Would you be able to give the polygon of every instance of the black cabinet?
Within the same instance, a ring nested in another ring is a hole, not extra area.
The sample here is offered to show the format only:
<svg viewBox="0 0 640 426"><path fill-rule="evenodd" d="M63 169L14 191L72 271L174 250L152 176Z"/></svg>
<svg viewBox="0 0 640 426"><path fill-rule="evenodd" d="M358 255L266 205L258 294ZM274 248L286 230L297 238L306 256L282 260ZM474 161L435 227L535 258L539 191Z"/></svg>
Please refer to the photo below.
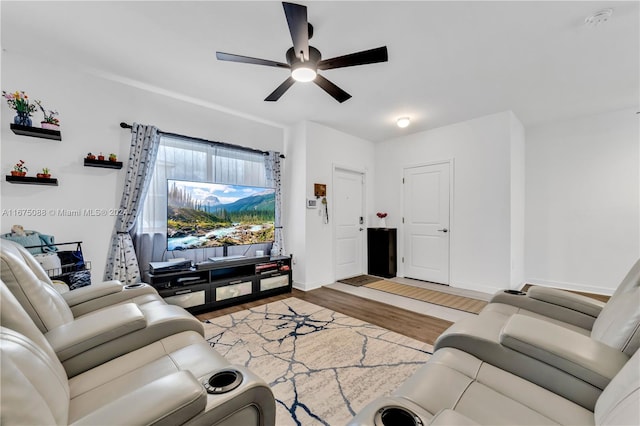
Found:
<svg viewBox="0 0 640 426"><path fill-rule="evenodd" d="M269 258L244 258L236 260L198 263L196 267L186 271L169 272L162 274L149 274L150 283L168 303L179 305L192 311L212 310L274 295L291 292L292 288L292 280L291 257L282 256Z"/></svg>
<svg viewBox="0 0 640 426"><path fill-rule="evenodd" d="M393 228L368 228L367 232L368 244L368 274L388 278L395 277L397 270L397 229Z"/></svg>

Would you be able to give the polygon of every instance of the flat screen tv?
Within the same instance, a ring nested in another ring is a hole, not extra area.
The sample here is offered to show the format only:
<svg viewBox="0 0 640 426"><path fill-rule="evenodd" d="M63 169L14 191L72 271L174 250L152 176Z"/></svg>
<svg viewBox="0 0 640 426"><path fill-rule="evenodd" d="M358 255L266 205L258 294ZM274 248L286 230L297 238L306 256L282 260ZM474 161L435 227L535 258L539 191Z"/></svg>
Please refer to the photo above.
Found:
<svg viewBox="0 0 640 426"><path fill-rule="evenodd" d="M167 184L167 250L175 250L274 242L275 202L275 189L270 188L216 183L185 181L168 179Z"/></svg>

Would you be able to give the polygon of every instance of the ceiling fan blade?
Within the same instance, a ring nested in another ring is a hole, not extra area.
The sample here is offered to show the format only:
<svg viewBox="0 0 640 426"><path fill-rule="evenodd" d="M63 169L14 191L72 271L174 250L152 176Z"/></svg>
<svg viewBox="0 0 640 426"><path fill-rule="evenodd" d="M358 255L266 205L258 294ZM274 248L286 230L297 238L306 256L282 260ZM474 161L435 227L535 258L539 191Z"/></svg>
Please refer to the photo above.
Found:
<svg viewBox="0 0 640 426"><path fill-rule="evenodd" d="M342 103L351 98L351 95L346 92L322 76L318 74L314 80L314 82L329 94L340 103Z"/></svg>
<svg viewBox="0 0 640 426"><path fill-rule="evenodd" d="M283 6L292 40L295 53L297 57L300 57L301 51L305 61L309 60L309 28L307 18L307 7L305 6L291 3L283 2Z"/></svg>
<svg viewBox="0 0 640 426"><path fill-rule="evenodd" d="M368 50L333 58L322 60L318 63L318 69L323 70L360 65L382 62L388 61L388 57L387 46L377 48Z"/></svg>
<svg viewBox="0 0 640 426"><path fill-rule="evenodd" d="M265 97L265 101L271 101L269 102L277 101L295 82L295 80L291 77L289 77L279 86L266 98Z"/></svg>
<svg viewBox="0 0 640 426"><path fill-rule="evenodd" d="M291 67L287 64L275 61L268 60L250 57L232 54L221 52L216 52L216 56L218 60L238 62L252 64L268 66L276 67L285 68L289 69Z"/></svg>

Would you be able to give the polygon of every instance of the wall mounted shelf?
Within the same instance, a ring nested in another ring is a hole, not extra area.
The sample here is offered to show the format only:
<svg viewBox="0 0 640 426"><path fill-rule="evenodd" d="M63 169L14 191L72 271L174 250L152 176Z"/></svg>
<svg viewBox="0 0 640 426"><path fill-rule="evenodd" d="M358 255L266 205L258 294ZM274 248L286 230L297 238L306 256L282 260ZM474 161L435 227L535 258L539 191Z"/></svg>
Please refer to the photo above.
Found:
<svg viewBox="0 0 640 426"><path fill-rule="evenodd" d="M6 181L13 184L28 184L39 185L58 186L58 180L55 178L40 178L25 176L24 177L20 176L14 176L6 175Z"/></svg>
<svg viewBox="0 0 640 426"><path fill-rule="evenodd" d="M87 167L111 168L114 169L122 169L123 163L119 161L99 160L95 159L91 159L85 158L84 161L84 166Z"/></svg>
<svg viewBox="0 0 640 426"><path fill-rule="evenodd" d="M26 126L14 124L10 124L10 127L13 132L18 135L34 137L56 140L61 141L61 132L58 130L52 130L29 126Z"/></svg>

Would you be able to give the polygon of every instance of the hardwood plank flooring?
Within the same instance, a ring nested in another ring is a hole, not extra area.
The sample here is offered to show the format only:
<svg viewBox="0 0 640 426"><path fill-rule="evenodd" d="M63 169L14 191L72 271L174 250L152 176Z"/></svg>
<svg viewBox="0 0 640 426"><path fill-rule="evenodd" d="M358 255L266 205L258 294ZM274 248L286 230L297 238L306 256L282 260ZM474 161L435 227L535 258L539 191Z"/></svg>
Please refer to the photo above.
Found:
<svg viewBox="0 0 640 426"><path fill-rule="evenodd" d="M295 289L289 293L195 315L201 320L210 319L291 297L295 297L306 301L384 328L429 344L433 344L439 335L453 323L430 316L420 314L390 305L363 298L328 288L321 288L305 292Z"/></svg>

